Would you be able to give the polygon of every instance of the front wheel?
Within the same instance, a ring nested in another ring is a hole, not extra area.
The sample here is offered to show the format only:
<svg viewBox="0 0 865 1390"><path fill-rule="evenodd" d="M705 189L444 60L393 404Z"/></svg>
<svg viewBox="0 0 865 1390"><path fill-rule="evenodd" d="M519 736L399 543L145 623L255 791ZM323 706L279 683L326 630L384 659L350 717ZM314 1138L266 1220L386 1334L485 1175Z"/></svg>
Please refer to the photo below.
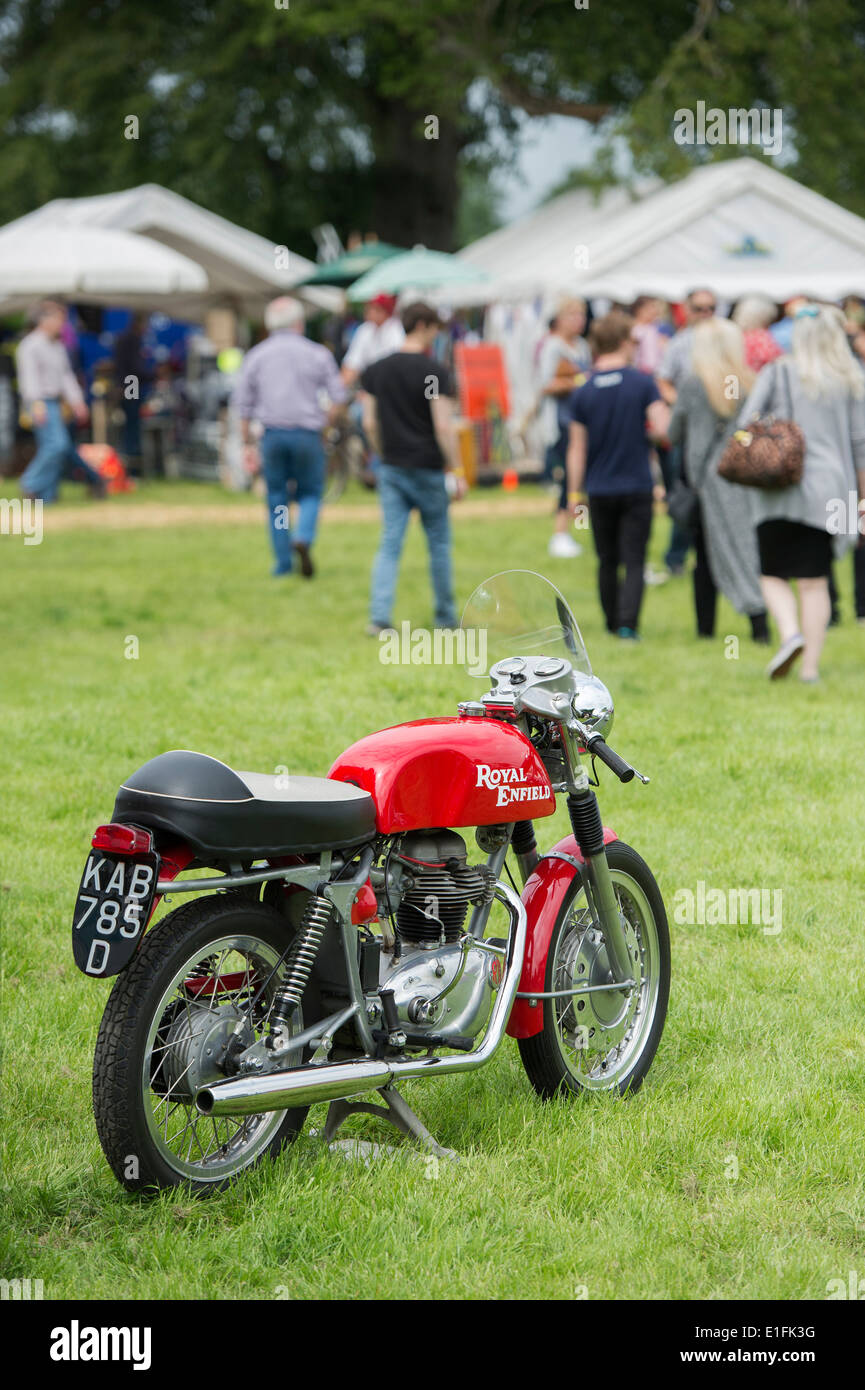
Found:
<svg viewBox="0 0 865 1390"><path fill-rule="evenodd" d="M640 1086L654 1058L664 1026L670 986L670 943L666 912L657 883L646 862L629 846L616 840L605 847L615 894L621 912L636 985L626 991L597 991L542 1000L543 1026L540 1032L518 1042L522 1061L533 1087L543 1098L594 1091L632 1092ZM544 989L548 993L605 983L611 978L604 937L591 915L582 878L576 874L563 902L550 940Z"/></svg>
<svg viewBox="0 0 865 1390"><path fill-rule="evenodd" d="M226 1076L219 1066L229 1038L240 1021L246 1047L264 1035L273 998L286 970L281 960L291 935L288 923L276 910L232 892L189 902L162 920L146 937L132 963L116 980L100 1025L94 1057L93 1097L96 1125L103 1150L117 1178L130 1190L155 1190L184 1184L199 1192L216 1192L266 1155L274 1155L301 1132L308 1108L245 1116L205 1117L196 1110L195 1093ZM298 1031L303 1025L297 1012L291 1023Z"/></svg>

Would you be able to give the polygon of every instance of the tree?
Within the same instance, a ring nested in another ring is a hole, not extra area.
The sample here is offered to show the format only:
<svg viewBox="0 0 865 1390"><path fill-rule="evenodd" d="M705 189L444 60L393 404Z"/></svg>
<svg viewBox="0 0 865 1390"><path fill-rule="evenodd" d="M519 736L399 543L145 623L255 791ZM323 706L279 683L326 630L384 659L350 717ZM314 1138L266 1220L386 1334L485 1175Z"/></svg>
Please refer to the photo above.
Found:
<svg viewBox="0 0 865 1390"><path fill-rule="evenodd" d="M701 158L742 153L738 147L703 150L677 146L671 136L675 109L695 104L783 107L791 171L828 195L865 211L865 135L854 118L865 73L865 0L668 0L660 7L637 0L603 0L581 9L565 0L346 0L249 0L154 0L133 10L125 0L8 0L0 31L0 119L6 133L0 171L0 220L7 220L52 197L101 192L149 180L160 182L297 250L313 254L310 227L327 220L344 229L359 225L399 244L452 248L462 187L477 195L476 169L516 136L515 112L571 115L625 136L639 169L676 175ZM138 118L137 138L128 138L130 114Z"/></svg>

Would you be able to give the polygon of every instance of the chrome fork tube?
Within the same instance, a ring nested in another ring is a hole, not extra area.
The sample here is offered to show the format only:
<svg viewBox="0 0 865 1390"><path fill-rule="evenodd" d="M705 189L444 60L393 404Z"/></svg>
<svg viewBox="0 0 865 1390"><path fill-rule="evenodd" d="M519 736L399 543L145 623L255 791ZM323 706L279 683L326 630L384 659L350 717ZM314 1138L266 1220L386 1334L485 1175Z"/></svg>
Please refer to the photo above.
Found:
<svg viewBox="0 0 865 1390"><path fill-rule="evenodd" d="M609 963L613 978L617 983L632 979L632 965L604 845L601 821L597 801L585 769L581 764L576 730L565 721L560 725L563 748L568 766L568 799L573 831L585 863L585 874L595 913L606 944Z"/></svg>

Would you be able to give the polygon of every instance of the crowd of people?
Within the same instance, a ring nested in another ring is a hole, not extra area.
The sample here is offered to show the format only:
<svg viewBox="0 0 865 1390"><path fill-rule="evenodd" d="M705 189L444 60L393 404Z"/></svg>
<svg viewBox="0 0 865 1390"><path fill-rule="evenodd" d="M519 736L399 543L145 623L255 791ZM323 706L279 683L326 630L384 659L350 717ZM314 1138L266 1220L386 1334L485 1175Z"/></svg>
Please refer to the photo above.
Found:
<svg viewBox="0 0 865 1390"><path fill-rule="evenodd" d="M761 295L741 299L730 317L719 317L716 295L703 287L686 296L684 322L673 335L665 328L662 303L642 296L630 307L618 306L593 321L585 340L586 304L570 298L562 302L538 355L539 410L544 429L547 474L558 479L559 503L550 554L567 557L580 551L571 534L572 519L588 515L598 560L598 592L608 631L626 640L638 640L645 583L666 579L647 568L646 558L655 502L666 496L672 517L666 564L670 577L682 574L689 549L696 555L692 575L696 632L701 639L714 637L718 592L749 620L754 641L770 643L770 616L780 643L766 671L773 680L787 675L798 661L802 681L815 683L827 627L838 615L833 562L854 550L854 603L858 620L865 623L865 459L865 327L836 306L796 297L780 309ZM732 437L750 444L749 425L770 419L795 422L805 439L802 480L783 487L746 486L723 477L718 468Z"/></svg>
<svg viewBox="0 0 865 1390"><path fill-rule="evenodd" d="M719 593L749 620L754 642L771 642L770 618L777 629L778 649L766 669L777 680L798 664L802 680L816 682L825 632L839 610L833 565L852 549L856 618L865 624L865 479L865 312L796 297L782 307L762 296L746 296L724 317L710 288L697 288L687 296L677 325L659 299L641 295L631 306L616 305L587 325L587 303L572 296L561 301L537 352L537 421L546 474L557 498L550 554L566 560L582 552L573 525L588 520L597 556L599 597L607 629L627 641L639 640L645 586L681 575L691 550L696 635L714 637ZM248 476L260 472L266 488L275 576L315 574L313 552L326 474L324 431L347 407L355 413L378 490L383 524L373 569L368 631L375 636L391 626L401 552L409 516L417 509L427 538L437 627L456 625L449 524L449 503L465 491L455 432L456 389L452 367L436 355L446 326L435 308L419 301L398 309L395 298L380 295L370 302L339 363L331 347L307 337L304 306L292 296L274 300L265 314L266 336L234 364L229 405ZM64 476L78 477L98 496L105 483L75 448L73 429L87 420L88 406L67 352L65 306L45 300L17 349L18 392L36 438L36 452L20 479L23 496L53 501ZM766 418L794 422L805 439L802 478L775 489L730 480L719 466L733 440L746 442ZM117 382L145 380L141 320L135 317L114 345ZM646 564L651 527L664 498L671 514L664 575ZM140 452L140 393L123 394L125 451Z"/></svg>

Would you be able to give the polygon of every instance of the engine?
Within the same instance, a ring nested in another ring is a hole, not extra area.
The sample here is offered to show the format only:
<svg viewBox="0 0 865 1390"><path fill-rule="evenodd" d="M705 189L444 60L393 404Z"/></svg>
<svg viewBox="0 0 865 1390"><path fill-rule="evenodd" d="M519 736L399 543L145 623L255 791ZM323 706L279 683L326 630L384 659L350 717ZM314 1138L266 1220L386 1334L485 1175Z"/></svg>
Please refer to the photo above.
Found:
<svg viewBox="0 0 865 1390"><path fill-rule="evenodd" d="M468 866L466 844L459 834L445 828L405 834L400 842L396 858L409 878L410 884L403 891L395 919L400 938L406 943L430 948L456 942L461 937L469 905L491 903L496 878L487 865Z"/></svg>
<svg viewBox="0 0 865 1390"><path fill-rule="evenodd" d="M496 877L488 865L467 865L466 844L460 835L448 829L434 829L403 834L392 856L403 877L394 919L401 949L390 959L382 958L383 970L382 985L393 992L395 1007L404 1026L416 1035L426 1033L463 1040L473 1038L485 1025L502 978L503 964L501 955L462 939L469 907L492 902Z"/></svg>

